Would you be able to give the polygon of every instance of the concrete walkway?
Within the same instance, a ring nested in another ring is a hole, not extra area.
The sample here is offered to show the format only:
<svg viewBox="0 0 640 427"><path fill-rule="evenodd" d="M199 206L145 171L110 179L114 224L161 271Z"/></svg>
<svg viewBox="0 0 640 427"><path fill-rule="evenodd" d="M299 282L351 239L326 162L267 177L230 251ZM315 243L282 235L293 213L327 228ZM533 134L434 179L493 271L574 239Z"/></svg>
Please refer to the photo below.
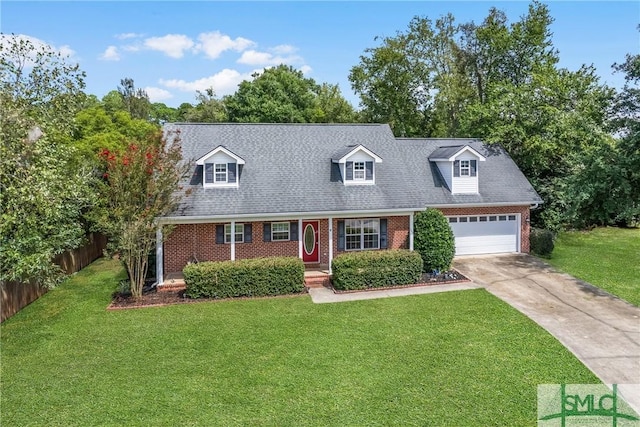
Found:
<svg viewBox="0 0 640 427"><path fill-rule="evenodd" d="M358 292L341 293L337 294L325 287L321 288L310 288L308 291L314 303L333 303L383 298L412 295L427 294L441 292L463 290L481 288L482 286L469 282L444 285L420 286L381 290L370 290Z"/></svg>
<svg viewBox="0 0 640 427"><path fill-rule="evenodd" d="M484 286L489 292L506 302L533 320L553 335L606 384L619 384L619 391L636 412L640 413L640 309L591 285L559 272L537 258L526 255L458 257L454 262L454 267L477 284Z"/></svg>

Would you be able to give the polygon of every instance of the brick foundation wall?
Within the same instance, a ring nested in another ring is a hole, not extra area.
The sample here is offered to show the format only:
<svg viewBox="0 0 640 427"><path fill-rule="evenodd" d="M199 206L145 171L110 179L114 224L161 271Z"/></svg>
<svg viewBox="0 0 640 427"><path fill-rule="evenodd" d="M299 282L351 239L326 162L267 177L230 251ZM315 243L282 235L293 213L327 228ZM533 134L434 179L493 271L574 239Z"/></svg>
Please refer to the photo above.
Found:
<svg viewBox="0 0 640 427"><path fill-rule="evenodd" d="M439 209L447 216L454 216L459 215L463 216L472 215L508 214L521 214L520 244L520 252L525 253L529 253L530 249L529 235L530 229L530 225L526 219L529 218L530 212L529 206L501 206L499 207L484 207L462 208L447 208Z"/></svg>

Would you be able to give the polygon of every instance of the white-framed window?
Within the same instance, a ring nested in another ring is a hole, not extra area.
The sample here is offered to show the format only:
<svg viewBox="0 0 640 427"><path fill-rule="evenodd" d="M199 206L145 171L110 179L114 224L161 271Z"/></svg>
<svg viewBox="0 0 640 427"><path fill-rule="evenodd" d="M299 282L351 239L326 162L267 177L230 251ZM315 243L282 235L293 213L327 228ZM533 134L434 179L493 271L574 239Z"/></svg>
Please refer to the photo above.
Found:
<svg viewBox="0 0 640 427"><path fill-rule="evenodd" d="M244 224L240 223L241 224L235 223L235 243L243 243L244 239ZM225 224L225 232L224 243L231 243L231 224Z"/></svg>
<svg viewBox="0 0 640 427"><path fill-rule="evenodd" d="M214 182L217 183L226 183L227 181L227 164L225 163L215 163L214 166Z"/></svg>
<svg viewBox="0 0 640 427"><path fill-rule="evenodd" d="M364 181L365 179L366 174L365 169L365 162L354 162L353 165L353 180L356 181Z"/></svg>
<svg viewBox="0 0 640 427"><path fill-rule="evenodd" d="M380 239L380 223L379 219L347 219L345 222L345 248L347 251L354 250L379 249Z"/></svg>
<svg viewBox="0 0 640 427"><path fill-rule="evenodd" d="M290 240L290 222L275 222L271 224L271 241L286 241Z"/></svg>
<svg viewBox="0 0 640 427"><path fill-rule="evenodd" d="M460 160L460 176L470 176L470 161L468 160Z"/></svg>

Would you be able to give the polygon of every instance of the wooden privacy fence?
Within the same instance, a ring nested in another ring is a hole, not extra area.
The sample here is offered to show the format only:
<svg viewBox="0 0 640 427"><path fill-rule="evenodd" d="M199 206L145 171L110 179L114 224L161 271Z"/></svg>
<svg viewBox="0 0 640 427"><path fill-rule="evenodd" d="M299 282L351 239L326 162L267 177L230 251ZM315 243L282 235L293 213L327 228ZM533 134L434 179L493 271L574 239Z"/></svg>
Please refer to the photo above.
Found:
<svg viewBox="0 0 640 427"><path fill-rule="evenodd" d="M47 289L42 287L38 284L30 283L6 282L2 282L0 292L0 322L2 322L16 313L21 309L35 300L47 292ZM106 245L106 237L98 233L90 233L87 237L87 244L79 248L65 252L59 255L54 259L54 263L58 264L66 274L71 274L80 270L101 256Z"/></svg>

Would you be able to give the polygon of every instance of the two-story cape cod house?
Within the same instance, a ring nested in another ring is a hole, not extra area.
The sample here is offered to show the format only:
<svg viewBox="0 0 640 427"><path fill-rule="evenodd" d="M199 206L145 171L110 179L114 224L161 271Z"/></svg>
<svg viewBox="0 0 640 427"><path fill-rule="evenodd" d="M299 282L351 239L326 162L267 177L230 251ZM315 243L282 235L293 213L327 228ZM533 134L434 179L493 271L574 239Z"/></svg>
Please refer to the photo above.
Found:
<svg viewBox="0 0 640 427"><path fill-rule="evenodd" d="M440 209L447 216L454 234L457 255L529 251L529 214L542 200L503 148L486 145L475 139L395 139L388 125L376 124L167 124L165 132L179 131L184 159L192 163L192 174L182 188L191 192L174 213L158 219L159 224L174 224L173 232L164 240L159 226L156 269L159 283L169 274L180 272L189 261L230 260L269 256L297 256L309 267L330 269L332 259L342 252L394 248L413 249L413 221L415 213L429 207Z"/></svg>

